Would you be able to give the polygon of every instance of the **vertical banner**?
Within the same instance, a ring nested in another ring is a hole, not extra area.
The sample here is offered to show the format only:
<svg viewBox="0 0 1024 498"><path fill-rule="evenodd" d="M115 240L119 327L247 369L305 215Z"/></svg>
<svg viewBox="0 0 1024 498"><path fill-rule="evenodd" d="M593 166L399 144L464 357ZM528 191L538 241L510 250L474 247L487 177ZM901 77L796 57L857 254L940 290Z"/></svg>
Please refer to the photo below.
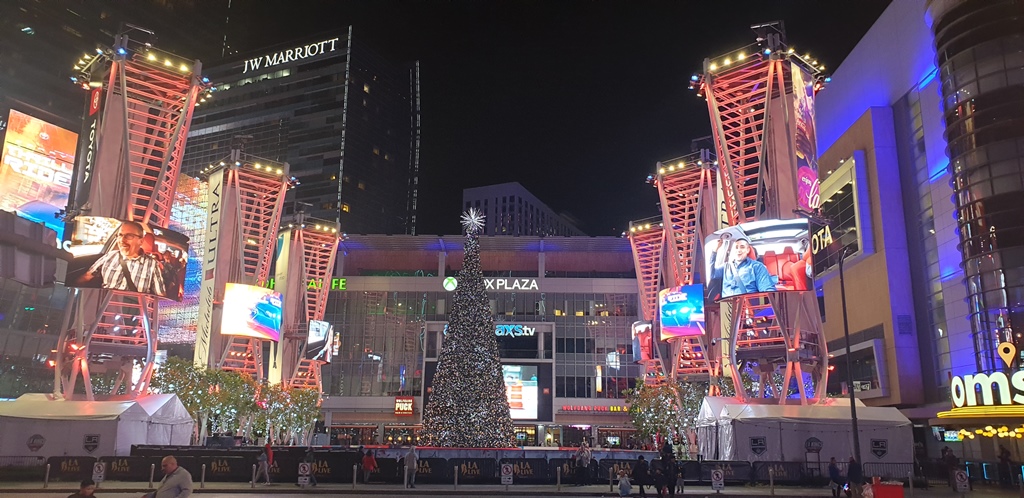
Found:
<svg viewBox="0 0 1024 498"><path fill-rule="evenodd" d="M204 243L199 303L199 311L197 325L194 358L194 365L204 368L209 366L211 342L213 338L214 310L214 303L216 296L216 271L219 245L221 222L221 209L224 198L226 169L220 168L209 175L208 184L207 226Z"/></svg>
<svg viewBox="0 0 1024 498"><path fill-rule="evenodd" d="M811 211L817 209L820 204L820 184L818 174L816 140L813 80L795 62L791 62L791 70L793 85L794 122L795 126L794 148L797 162L797 177L798 205L802 210Z"/></svg>
<svg viewBox="0 0 1024 498"><path fill-rule="evenodd" d="M73 186L68 203L69 209L84 205L89 199L94 171L97 161L97 149L105 90L105 86L90 89L89 99L86 105L86 113L76 156ZM100 81L105 81L105 77Z"/></svg>

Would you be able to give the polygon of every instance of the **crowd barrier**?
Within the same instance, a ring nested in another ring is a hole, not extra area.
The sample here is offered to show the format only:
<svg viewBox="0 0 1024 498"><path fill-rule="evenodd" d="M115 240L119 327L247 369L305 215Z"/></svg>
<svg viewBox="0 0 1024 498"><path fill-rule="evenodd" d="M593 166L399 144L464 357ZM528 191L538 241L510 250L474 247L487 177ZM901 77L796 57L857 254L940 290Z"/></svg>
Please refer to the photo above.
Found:
<svg viewBox="0 0 1024 498"><path fill-rule="evenodd" d="M222 449L195 447L133 447L132 456L116 457L68 456L44 458L38 457L5 457L0 460L0 478L6 481L42 481L49 465L49 481L73 482L92 477L95 462L105 463L106 480L145 482L152 478L155 483L163 477L159 461L166 455L175 455L180 466L188 470L196 482L200 481L205 464L205 480L209 482L248 482L261 447ZM421 483L451 484L457 474L459 484L499 484L501 464L512 464L516 484L554 484L560 475L562 484L574 483L579 475L571 450L460 450L433 448L418 449L419 461L416 480ZM711 461L678 461L678 465L689 484L710 485L712 470L722 470L728 485L772 482L783 485L822 485L828 481L827 463ZM313 472L320 483L353 483L353 465L360 465L361 455L354 448L314 448ZM638 456L643 454L653 468L661 466L656 453L632 451L595 451L595 457L587 471L591 482L601 482L622 472L631 475ZM371 474L370 482L399 483L403 481L401 458L409 450L400 448L380 448L375 450L378 469ZM274 448L274 463L269 470L273 482L297 482L298 466L307 451L302 447ZM914 464L866 463L863 470L866 477L878 476L885 481L906 481L914 469Z"/></svg>

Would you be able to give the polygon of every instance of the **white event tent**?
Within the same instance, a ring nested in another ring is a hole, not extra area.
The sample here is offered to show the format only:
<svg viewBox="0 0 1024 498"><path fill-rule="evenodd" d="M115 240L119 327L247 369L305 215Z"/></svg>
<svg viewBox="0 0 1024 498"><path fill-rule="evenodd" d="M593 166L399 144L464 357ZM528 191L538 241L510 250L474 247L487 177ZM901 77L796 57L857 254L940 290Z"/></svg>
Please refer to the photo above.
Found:
<svg viewBox="0 0 1024 498"><path fill-rule="evenodd" d="M0 403L0 456L128 456L132 445L189 445L194 422L176 395L162 394L145 396L134 400L106 401L87 401L56 399L47 394L25 394L13 401Z"/></svg>
<svg viewBox="0 0 1024 498"><path fill-rule="evenodd" d="M845 462L852 454L850 400L843 398L830 398L817 405L787 405L743 403L733 398L717 397L705 397L696 420L699 453L706 460L717 460L784 462L805 462L820 459L826 463L831 456ZM869 407L857 400L857 411L862 459L864 463L913 463L913 439L911 422L894 407Z"/></svg>

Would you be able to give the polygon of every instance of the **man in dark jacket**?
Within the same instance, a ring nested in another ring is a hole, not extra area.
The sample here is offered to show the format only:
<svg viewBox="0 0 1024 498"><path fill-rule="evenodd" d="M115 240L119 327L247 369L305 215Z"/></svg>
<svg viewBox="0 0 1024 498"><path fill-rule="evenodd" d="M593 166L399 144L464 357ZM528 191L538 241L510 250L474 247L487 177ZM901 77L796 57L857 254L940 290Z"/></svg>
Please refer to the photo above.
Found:
<svg viewBox="0 0 1024 498"><path fill-rule="evenodd" d="M644 456L638 456L638 460L635 466L633 467L631 476L633 480L637 485L639 490L639 496L646 496L644 486L648 481L648 477L649 469L648 464L645 460Z"/></svg>
<svg viewBox="0 0 1024 498"><path fill-rule="evenodd" d="M851 456L848 463L847 476L850 489L854 498L860 498L862 490L863 477L861 465L856 459L855 457Z"/></svg>

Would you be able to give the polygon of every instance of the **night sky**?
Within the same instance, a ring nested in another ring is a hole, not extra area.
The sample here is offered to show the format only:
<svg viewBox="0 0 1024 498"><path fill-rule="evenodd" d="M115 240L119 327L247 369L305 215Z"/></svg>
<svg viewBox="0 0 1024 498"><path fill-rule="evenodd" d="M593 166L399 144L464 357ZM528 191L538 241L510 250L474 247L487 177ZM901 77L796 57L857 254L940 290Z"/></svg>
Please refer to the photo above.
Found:
<svg viewBox="0 0 1024 498"><path fill-rule="evenodd" d="M421 61L422 130L419 234L457 234L462 188L517 180L557 212L568 212L581 221L581 229L591 235L619 235L629 220L658 215L656 191L644 181L657 162L689 153L691 139L711 134L706 104L686 87L705 59L755 42L749 25L783 19L789 44L821 61L831 73L886 7L890 0L825 1L795 0L728 1L498 1L362 2L261 0L232 15L231 24L246 26L246 33L232 44L243 51L354 24L354 34L385 56L399 61Z"/></svg>

